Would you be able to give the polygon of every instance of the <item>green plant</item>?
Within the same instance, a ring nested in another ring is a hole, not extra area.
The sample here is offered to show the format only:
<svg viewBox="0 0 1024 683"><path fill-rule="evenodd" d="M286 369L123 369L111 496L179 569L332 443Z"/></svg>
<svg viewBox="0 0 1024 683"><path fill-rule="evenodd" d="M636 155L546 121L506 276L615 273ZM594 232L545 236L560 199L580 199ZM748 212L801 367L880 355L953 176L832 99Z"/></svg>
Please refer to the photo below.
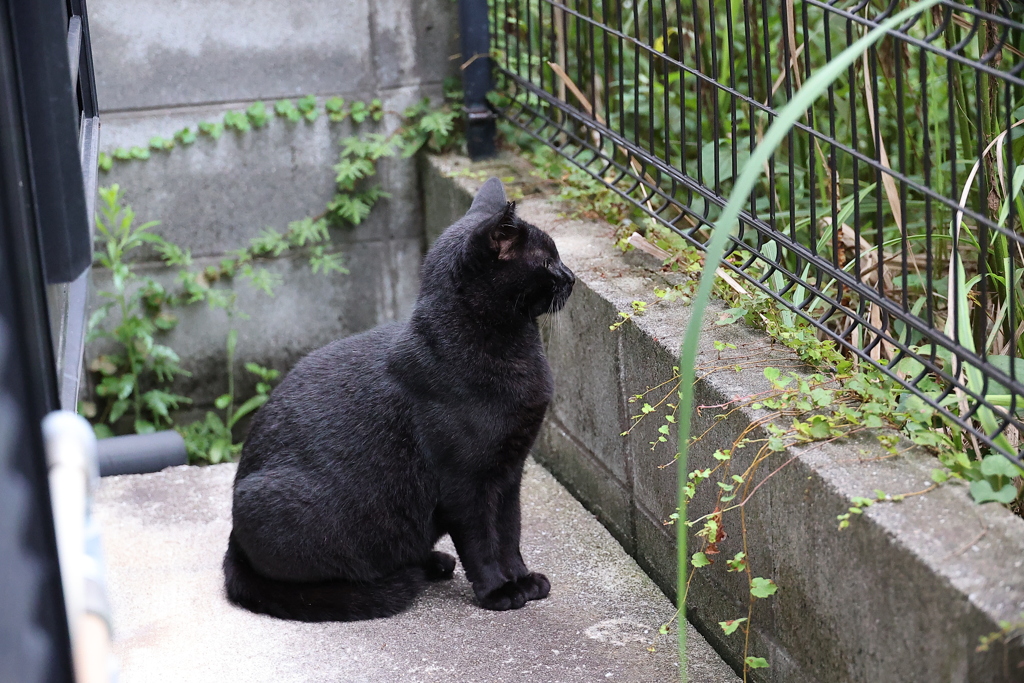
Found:
<svg viewBox="0 0 1024 683"><path fill-rule="evenodd" d="M164 287L151 277L140 277L130 259L132 253L146 245L154 246L165 257L187 262L187 255L176 252L172 246L150 230L159 223L153 221L136 226L134 213L129 206L122 209L120 188L116 185L99 190L101 204L96 223L99 248L95 255L96 262L110 272L111 289L99 292L106 301L90 315L87 341L106 340L109 351L92 360L89 369L99 376L95 391L101 405L85 402L80 410L93 420L99 438L113 435L113 428L126 416L136 433L148 433L172 424L171 411L192 400L165 390L176 376L187 374L179 365L180 359L173 349L156 341L157 333L173 328L178 320L164 308L168 295ZM108 328L101 326L113 310L117 323Z"/></svg>
<svg viewBox="0 0 1024 683"><path fill-rule="evenodd" d="M90 364L97 377L96 402L84 401L79 410L93 421L99 436L128 431L143 433L174 425L172 412L192 400L169 391L175 377L185 374L174 351L156 340L178 322L171 310L206 301L211 308L223 310L232 320L245 318L244 312L237 310L232 281L241 278L270 297L280 280L260 264L292 252L305 255L314 274L347 273L340 253L330 249L330 225L341 227L362 223L378 200L389 196L379 185L369 185L380 159L402 154L409 157L425 146L438 151L458 142L458 98L436 109L426 99L404 111L401 125L390 135L368 132L341 140L343 148L335 169L337 191L323 213L291 222L283 233L267 227L245 247L229 253L216 264L194 270L190 254L151 231L156 222L135 227L132 208L122 206L123 197L119 187L102 188L97 264L111 272L112 290L100 293L110 300L94 313L90 322L90 340L106 339L111 347ZM177 428L183 433L191 461L221 462L235 457L241 448L232 434L239 421L265 402L278 372L249 362L243 367L258 378L255 395L236 406L234 364L238 335L233 327L227 335L227 392L216 399L214 408L202 420ZM264 103L256 102L243 111L226 112L222 122L204 122L178 130L171 138L152 138L149 148L169 153L178 145L192 145L200 134L217 141L228 128L245 135L269 125L272 117ZM323 109L333 123L351 116L354 122L380 121L386 113L380 100L353 102L348 109L340 97L326 99ZM171 292L154 278L138 274L131 254L145 245L155 248L165 266L177 270L176 287ZM315 96L307 96L295 102L283 99L274 104L273 113L294 122L316 120L320 114ZM149 159L147 148L119 148L99 156L99 168L106 173L116 164ZM116 325L108 328L103 324L111 310L116 310Z"/></svg>
<svg viewBox="0 0 1024 683"><path fill-rule="evenodd" d="M279 372L251 362L245 364L245 369L259 379L256 385L256 394L236 407L235 402L234 360L237 343L237 330L231 329L228 334L226 346L227 358L228 391L216 399L214 404L217 409L223 411L223 416L208 410L203 420L196 421L180 429L185 441L189 456L192 461L207 461L213 464L232 460L240 453L242 444L235 441L233 430L237 423L263 405L269 397L272 383L279 377Z"/></svg>
<svg viewBox="0 0 1024 683"><path fill-rule="evenodd" d="M756 181L768 159L812 103L870 47L902 22L936 4L938 0L923 0L889 18L850 46L812 76L779 114L753 153L735 183L728 202L715 225L707 250L707 262L716 264L722 261L729 236L737 222L739 214L752 192ZM716 276L714 269L706 268L700 280L693 304L693 312L685 334L680 357L681 378L680 389L680 413L685 416L692 414L694 371L703 315L708 303ZM687 559L687 530L681 523L677 527L678 571L680 661L685 663L685 599L687 587L684 570ZM679 425L679 459L678 494L680 519L686 520L687 488L687 453L689 446L689 420L680 420ZM746 632L749 643L749 620Z"/></svg>
<svg viewBox="0 0 1024 683"><path fill-rule="evenodd" d="M929 326L970 330L976 353L1010 368L1009 358L1024 355L1024 339L1010 321L1024 319L1024 284L1012 236L1024 206L1024 100L1019 89L996 97L998 78L988 78L971 65L925 49L919 54L920 88L908 87L915 48L902 38L864 51L828 84L828 95L808 104L799 121L875 157L885 173L844 153L827 155L827 142L791 129L767 162L775 171L756 180L744 207L822 258L827 258L898 305L903 289L913 315ZM536 31L544 23L534 7L495 5L501 30L494 52L509 70L567 103L584 110L718 195L728 196L764 135L770 117L750 100L778 110L805 77L860 35L812 8L794 22L786 18L785 6L765 7L744 18L740 3L695 3L692 12L669 6L646 14L643 2L618 17L625 31L642 37L664 60L595 37L595 28L625 9L601 0L562 16L561 32ZM600 172L615 190L584 188L588 204L608 201L622 206L617 217L605 210L622 240L635 230L675 257L686 245L652 216L706 239L698 217L715 222L722 212L714 205L695 206L688 190L662 176L656 181L611 139L590 131L592 145L676 202L662 207L632 175L614 172L582 145L560 136L557 147L577 165L558 171L564 184L586 186L577 178ZM823 298L801 285L795 286L768 262L777 262L806 281L816 279L812 266L795 251L779 247L746 228L741 233L756 250L737 249L731 257L772 290L855 347L869 347L873 362L895 361L897 352L889 343L870 344L872 336L829 302L830 298L880 324L881 308L830 278L816 284ZM905 35L958 49L965 60L985 61L990 54L1006 66L1020 59L1024 34L1013 29L1002 36L998 50L993 31L977 30L954 10L944 21L936 11L923 13ZM1004 231L992 230L954 210L954 230L944 236L932 228L938 217L921 187L960 195L958 202L986 215ZM932 361L954 373L989 405L1006 408L1013 397L979 383L983 375L939 356ZM979 410L960 393L943 406L1003 441L989 407ZM509 139L530 149L541 167L559 166L558 154L532 140L511 123L501 124ZM791 66L774 84L766 58L776 44L789 47ZM987 447L950 425L954 438L963 438L975 461L988 456ZM887 331L909 345L920 339L911 327L894 320ZM543 112L547 104L508 81L517 101ZM929 125L905 127L896 112L914 113ZM494 104L511 112L523 111L504 95L496 95ZM933 241L931 267L914 249ZM956 267L965 267L964 286L953 292ZM857 7L867 17L882 9L876 2ZM518 123L530 130L536 120L524 116ZM1020 436L1012 425L1005 433L1012 443ZM681 61L695 70L680 70L668 59ZM900 158L891 163L888 156L898 145ZM781 310L781 315L791 321L798 314ZM737 90L752 99L745 101L731 94ZM975 257L985 247L985 264ZM917 341L926 355L933 350Z"/></svg>
<svg viewBox="0 0 1024 683"><path fill-rule="evenodd" d="M722 248L741 208L770 219L771 226L866 282L878 270L878 289L894 301L900 296L886 278L899 276L915 317L928 305L930 323L1008 373L1024 350L1024 338L1010 321L1024 319L1024 289L1016 249L1005 233L984 229L957 212L948 237L934 232L927 212L933 207L915 185L946 192L959 177L960 201L1012 233L1024 211L1024 166L1011 163L1024 157L1024 103L1019 89L1006 93L1005 112L993 78L933 51L920 53L921 89L907 88L913 49L897 40L874 48L881 28L865 36L828 21L828 12L803 11L801 36L789 5L773 7L697 2L684 13L679 6L650 11L644 2L621 6L598 0L570 13L552 9L556 31L535 30L545 25L539 7L495 4L499 27L494 56L520 78L581 110L729 201L723 209L705 204L702 217L716 224L706 258L650 217L707 233L685 210L700 212L688 190L663 176L653 179L610 137L589 129L585 117L564 129L588 136L603 158L564 134L554 141L561 155L522 132L521 128L551 137L550 118L562 123L564 114L510 80L506 85L516 102L499 93L492 101L512 116L525 111L517 124L498 122L507 140L525 150L543 176L561 181L562 197L616 225L619 244L628 250L633 231L665 253L665 266L704 274L699 290L686 283L678 295L695 299L694 325L713 289L732 305L719 323L747 320L783 342L819 371L803 381L766 359L735 358L707 373L762 362L775 390L722 408L731 411L742 405L773 411L764 444L745 438L715 454L717 468L679 472L680 509L672 519L686 519L685 503L698 485L716 486L722 513L739 509L757 487L751 469L736 475L728 469L738 448L758 447L755 465L794 442L838 438L862 429L894 428L938 456L933 486L921 491L859 497L837 521L845 529L870 506L925 493L953 478L968 480L974 501L1020 502L1018 467L989 450L886 374L843 357L831 340L794 312L759 292L739 292L720 269L702 267L722 262ZM979 405L908 357L894 371L917 380L917 390L955 415L968 416L1007 453L1016 450L999 431L999 410L1021 399L945 351L919 343L915 350L958 378L988 405ZM901 16L920 11L907 35L959 44L968 61L999 54L993 32L977 31L957 13L923 11L928 2L910 5ZM739 246L729 258L778 295L839 333L852 327L848 317L768 265L758 268L755 251ZM692 384L693 363L682 359L686 373L632 398L643 405L628 433L640 420L661 417L651 448L666 445L679 413L689 416L689 405L674 397ZM839 153L826 156L825 142L792 130L797 120L833 137L877 156L879 165L912 180L898 188L894 177ZM809 263L757 235L759 252L809 283L816 280ZM880 310L827 278L814 284L828 296L875 319ZM920 272L913 250L926 240L949 245L949 255L936 257L934 282ZM639 37L655 51L626 49L594 30L617 13L623 34ZM791 61L784 90L765 73L773 45L786 45ZM651 205L647 188L604 162L613 159L682 207ZM636 300L611 326L615 330L662 299ZM1001 59L1020 57L1022 34L1004 34ZM766 131L769 117L749 102L762 103L793 118ZM883 343L872 346L871 359L884 367L897 354ZM704 519L700 537L713 548L720 519ZM899 111L917 113L929 126L904 129ZM745 618L721 622L727 635L751 625ZM896 339L913 340L912 332L898 321L891 327ZM680 420L680 451L685 455L689 418ZM882 446L895 455L894 435L881 433ZM855 10L874 17L881 6L868 2ZM984 248L988 257L975 276L970 268ZM890 266L901 251L911 272ZM685 560L685 535L680 527L680 568ZM868 342L854 331L851 346L864 348ZM898 139L898 167L887 158ZM704 551L694 554L695 564L712 562ZM747 658L748 669L768 664ZM771 163L771 179L757 176ZM856 121L870 131L856 136ZM531 109L550 116L531 118Z"/></svg>
<svg viewBox="0 0 1024 683"><path fill-rule="evenodd" d="M93 421L98 436L105 437L120 432L146 433L175 425L171 412L193 401L170 390L176 377L189 374L180 368L178 355L168 346L159 342L160 334L173 328L178 321L172 309L206 302L210 308L223 310L232 320L246 315L237 309L235 290L220 285L238 277L271 297L278 279L258 263L294 250L306 250L313 273L346 272L338 254L324 251L329 239L325 218L293 221L284 235L268 229L247 246L226 256L217 265L195 270L189 253L151 231L156 222L135 226L135 213L122 203L123 193L116 185L100 189L101 207L97 222L98 238L97 264L110 272L111 290L101 290L99 295L109 300L89 317L89 341L106 340L109 349L90 362L90 370L97 374L96 403L84 401L79 410ZM217 399L215 406L224 411L223 419L211 412L200 422L181 428L192 461L220 462L239 452L231 433L236 423L263 403L278 372L248 362L245 369L261 378L256 387L257 394L235 408L234 361L238 332L232 328L227 336L228 392ZM152 277L139 275L132 253L147 245L155 249L164 265L177 271L176 288L170 290ZM104 326L113 310L114 326ZM135 419L124 425L126 413Z"/></svg>

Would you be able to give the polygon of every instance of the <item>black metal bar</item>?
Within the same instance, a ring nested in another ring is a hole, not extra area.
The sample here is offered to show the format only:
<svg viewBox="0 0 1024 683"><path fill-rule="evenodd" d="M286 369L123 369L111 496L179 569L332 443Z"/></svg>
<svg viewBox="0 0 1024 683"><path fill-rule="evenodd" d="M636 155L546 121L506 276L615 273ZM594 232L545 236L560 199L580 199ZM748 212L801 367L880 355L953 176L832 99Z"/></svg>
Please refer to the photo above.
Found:
<svg viewBox="0 0 1024 683"><path fill-rule="evenodd" d="M490 48L490 37L488 25L488 0L459 0L459 15L461 38L461 67L465 99L465 109L467 117L467 150L471 159L480 160L494 157L496 153L495 140L495 117L486 98L492 87Z"/></svg>

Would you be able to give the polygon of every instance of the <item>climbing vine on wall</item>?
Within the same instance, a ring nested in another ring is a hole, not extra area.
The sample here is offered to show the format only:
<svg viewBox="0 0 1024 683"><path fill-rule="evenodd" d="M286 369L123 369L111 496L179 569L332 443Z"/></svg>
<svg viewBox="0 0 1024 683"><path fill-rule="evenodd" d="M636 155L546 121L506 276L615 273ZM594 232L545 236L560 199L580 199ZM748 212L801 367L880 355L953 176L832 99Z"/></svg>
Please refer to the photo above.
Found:
<svg viewBox="0 0 1024 683"><path fill-rule="evenodd" d="M81 402L80 411L91 420L100 438L120 433L146 433L173 426L184 435L191 462L217 463L236 457L242 445L234 438L238 423L266 401L278 372L251 362L243 366L257 380L253 397L237 397L234 367L238 335L233 323L226 337L226 388L203 418L186 425L175 423L175 413L193 401L172 391L175 378L189 374L181 367L179 355L165 343L165 334L178 324L174 309L206 303L211 310L222 310L232 322L247 317L238 307L233 283L242 281L271 297L281 278L264 267L266 262L289 254L305 256L314 274L346 273L341 254L331 248L331 229L359 225L388 193L375 179L379 160L399 156L409 158L424 148L440 152L460 142L461 108L458 89L450 83L444 104L436 108L426 98L401 112L387 111L380 100L348 102L339 96L319 101L312 95L295 100L279 100L271 106L259 101L242 111L227 111L219 122L204 121L182 128L169 137L154 136L146 146L122 147L99 154L99 170L109 172L117 164L143 163L155 154L166 154L195 143L201 135L217 141L228 131L242 136L266 128L276 116L292 125L310 124L325 115L332 124L350 120L357 128L365 124L375 128L344 138L334 171L336 192L320 214L294 220L283 233L268 227L242 247L225 255L216 265L196 268L189 251L155 233L158 221L137 225L132 208L125 206L119 185L101 188L95 263L110 272L110 287L98 293L105 300L89 320L89 340L99 342L104 351L89 363L95 386L94 400ZM142 272L133 258L145 248L155 250L163 265L178 272L173 288ZM400 120L392 133L380 133L375 125L389 116Z"/></svg>

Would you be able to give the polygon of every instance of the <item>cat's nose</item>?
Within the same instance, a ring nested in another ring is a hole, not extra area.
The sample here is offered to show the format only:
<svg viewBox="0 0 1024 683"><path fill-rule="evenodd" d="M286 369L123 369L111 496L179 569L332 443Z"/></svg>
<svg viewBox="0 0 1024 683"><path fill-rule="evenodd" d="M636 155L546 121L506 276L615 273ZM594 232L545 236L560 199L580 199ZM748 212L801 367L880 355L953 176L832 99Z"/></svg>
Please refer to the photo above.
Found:
<svg viewBox="0 0 1024 683"><path fill-rule="evenodd" d="M568 268L562 265L562 275L565 279L569 287L571 287L575 284L576 278L573 272Z"/></svg>

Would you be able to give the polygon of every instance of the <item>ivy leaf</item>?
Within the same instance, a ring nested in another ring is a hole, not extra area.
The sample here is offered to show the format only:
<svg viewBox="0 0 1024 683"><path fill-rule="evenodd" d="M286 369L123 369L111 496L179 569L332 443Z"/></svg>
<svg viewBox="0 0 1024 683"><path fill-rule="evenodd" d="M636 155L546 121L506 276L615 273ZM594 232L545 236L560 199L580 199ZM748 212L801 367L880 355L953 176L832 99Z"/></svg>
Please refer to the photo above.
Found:
<svg viewBox="0 0 1024 683"><path fill-rule="evenodd" d="M715 324L720 326L732 324L744 317L748 312L746 308L731 308L721 313Z"/></svg>
<svg viewBox="0 0 1024 683"><path fill-rule="evenodd" d="M150 149L157 151L170 151L176 144L173 138L167 139L159 136L155 136L150 138L148 145Z"/></svg>
<svg viewBox="0 0 1024 683"><path fill-rule="evenodd" d="M745 663L748 668L753 669L768 668L768 664L765 658L748 656L745 660Z"/></svg>
<svg viewBox="0 0 1024 683"><path fill-rule="evenodd" d="M365 102L357 101L351 105L350 114L355 123L362 123L369 115L369 111Z"/></svg>
<svg viewBox="0 0 1024 683"><path fill-rule="evenodd" d="M709 560L704 552L697 552L692 556L691 561L692 565L697 568L704 567L713 563Z"/></svg>
<svg viewBox="0 0 1024 683"><path fill-rule="evenodd" d="M810 419L809 436L813 439L819 440L828 438L830 434L830 427L827 417L820 415L815 415Z"/></svg>
<svg viewBox="0 0 1024 683"><path fill-rule="evenodd" d="M810 392L810 395L815 404L822 407L829 406L833 401L833 392L829 390L819 387L817 387Z"/></svg>
<svg viewBox="0 0 1024 683"><path fill-rule="evenodd" d="M286 117L290 121L296 123L300 120L301 114L292 101L287 99L283 99L276 102L274 106L275 115Z"/></svg>
<svg viewBox="0 0 1024 683"><path fill-rule="evenodd" d="M987 477L1000 476L1012 478L1023 474L1019 468L1008 459L1000 454L989 454L983 459L980 466L981 474Z"/></svg>
<svg viewBox="0 0 1024 683"><path fill-rule="evenodd" d="M297 109L307 121L312 122L318 118L319 112L316 107L316 99L314 95L307 95L296 102Z"/></svg>
<svg viewBox="0 0 1024 683"><path fill-rule="evenodd" d="M108 153L100 152L98 156L98 167L101 171L106 172L110 171L113 165L113 159Z"/></svg>
<svg viewBox="0 0 1024 683"><path fill-rule="evenodd" d="M382 101L378 98L374 98L370 103L369 110L374 121L378 121L382 120L384 114Z"/></svg>
<svg viewBox="0 0 1024 683"><path fill-rule="evenodd" d="M261 128L266 125L269 119L265 104L261 101L257 101L246 109L246 114L249 121L254 128Z"/></svg>
<svg viewBox="0 0 1024 683"><path fill-rule="evenodd" d="M203 134L208 136L215 140L219 139L223 133L224 128L223 124L216 122L200 122L198 126L200 134Z"/></svg>
<svg viewBox="0 0 1024 683"><path fill-rule="evenodd" d="M732 572L738 572L743 571L747 568L746 557L746 553L740 552L735 555L733 559L727 560L728 567L727 571Z"/></svg>
<svg viewBox="0 0 1024 683"><path fill-rule="evenodd" d="M999 502L1005 504L1011 503L1017 496L1017 489L1012 483L1008 483L1003 486L996 492L988 479L979 479L970 484L970 492L975 502L979 504L989 502Z"/></svg>
<svg viewBox="0 0 1024 683"><path fill-rule="evenodd" d="M229 111L225 113L223 121L225 128L233 128L240 132L247 132L251 130L252 126L246 113L242 112Z"/></svg>
<svg viewBox="0 0 1024 683"><path fill-rule="evenodd" d="M730 635L736 631L743 623L747 621L747 618L741 618L737 619L719 622L720 626L726 635Z"/></svg>
<svg viewBox="0 0 1024 683"><path fill-rule="evenodd" d="M753 596L759 598L766 598L775 594L778 589L777 585L771 580L760 577L754 577L751 581L751 586L750 591Z"/></svg>
<svg viewBox="0 0 1024 683"><path fill-rule="evenodd" d="M174 138L179 143L183 145L189 145L195 142L197 137L195 132L190 127L186 127L174 133Z"/></svg>
<svg viewBox="0 0 1024 683"><path fill-rule="evenodd" d="M339 122L344 120L349 114L345 108L345 99L336 96L327 99L325 102L325 109L331 122Z"/></svg>

